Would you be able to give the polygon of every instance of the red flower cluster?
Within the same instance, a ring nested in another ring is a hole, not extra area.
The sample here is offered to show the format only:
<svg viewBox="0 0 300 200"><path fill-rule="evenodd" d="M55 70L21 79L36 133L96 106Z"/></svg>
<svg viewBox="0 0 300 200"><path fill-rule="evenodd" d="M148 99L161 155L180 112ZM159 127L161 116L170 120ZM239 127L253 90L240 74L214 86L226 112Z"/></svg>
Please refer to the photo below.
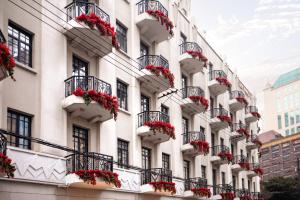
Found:
<svg viewBox="0 0 300 200"><path fill-rule="evenodd" d="M209 103L207 99L205 97L201 96L189 96L189 97L193 102L197 104L201 103L205 108L205 110L207 110L209 105Z"/></svg>
<svg viewBox="0 0 300 200"><path fill-rule="evenodd" d="M228 78L221 77L217 77L216 80L222 85L226 85L229 89L231 87L231 83L226 79Z"/></svg>
<svg viewBox="0 0 300 200"><path fill-rule="evenodd" d="M108 23L103 20L98 16L94 13L91 13L87 15L86 14L82 14L75 19L79 22L83 22L84 23L92 29L95 29L95 27L98 29L99 33L103 36L111 36L112 38L112 45L117 49L119 49L119 44L117 40L116 33L113 27Z"/></svg>
<svg viewBox="0 0 300 200"><path fill-rule="evenodd" d="M72 173L75 173L81 179L89 184L96 185L96 178L101 178L107 184L112 184L116 187L120 188L121 187L121 183L119 179L118 178L118 174L109 171L99 170L80 170Z"/></svg>
<svg viewBox="0 0 300 200"><path fill-rule="evenodd" d="M172 88L174 87L174 75L170 72L171 71L163 66L156 66L152 65L148 65L144 68L148 70L149 70L149 71L157 76L158 76L162 75L164 78L169 80L169 83Z"/></svg>
<svg viewBox="0 0 300 200"><path fill-rule="evenodd" d="M244 195L240 197L239 196L240 200L252 200L251 196L249 195Z"/></svg>
<svg viewBox="0 0 300 200"><path fill-rule="evenodd" d="M203 52L197 51L185 51L189 54L194 58L197 58L201 61L205 63L204 66L205 68L207 65L207 63L208 59L201 53Z"/></svg>
<svg viewBox="0 0 300 200"><path fill-rule="evenodd" d="M236 97L236 100L241 103L245 105L246 107L248 105L248 101L243 97Z"/></svg>
<svg viewBox="0 0 300 200"><path fill-rule="evenodd" d="M247 162L239 162L241 163L237 163L239 164L241 168L248 170L250 170L250 164Z"/></svg>
<svg viewBox="0 0 300 200"><path fill-rule="evenodd" d="M189 143L195 147L193 148L195 148L200 152L205 154L206 156L209 152L209 143L205 141L199 140L194 140L196 141L192 141Z"/></svg>
<svg viewBox="0 0 300 200"><path fill-rule="evenodd" d="M221 115L216 117L218 118L222 121L227 121L225 122L231 123L231 117L225 115Z"/></svg>
<svg viewBox="0 0 300 200"><path fill-rule="evenodd" d="M218 156L222 158L220 159L225 159L229 162L230 162L234 159L233 158L232 154L228 152L223 151L219 153Z"/></svg>
<svg viewBox="0 0 300 200"><path fill-rule="evenodd" d="M227 193L222 193L220 194L222 198L222 200L234 200L235 196L233 192L225 192Z"/></svg>
<svg viewBox="0 0 300 200"><path fill-rule="evenodd" d="M246 136L248 139L250 136L247 130L243 128L241 128L237 130L238 133L242 135L242 134Z"/></svg>
<svg viewBox="0 0 300 200"><path fill-rule="evenodd" d="M172 138L175 139L175 130L174 125L173 127L170 123L161 121L148 121L144 123L145 126L149 126L154 132L160 131L158 132L163 132L163 133L168 135Z"/></svg>
<svg viewBox="0 0 300 200"><path fill-rule="evenodd" d="M253 141L252 139L252 142L260 147L262 146L262 144L258 139L254 139Z"/></svg>
<svg viewBox="0 0 300 200"><path fill-rule="evenodd" d="M173 35L174 34L172 28L173 30L174 25L173 24L168 17L169 16L167 16L162 12L158 10L147 10L146 12L150 15L154 16L157 20L161 22L161 24L166 26L166 28L169 32L172 37Z"/></svg>
<svg viewBox="0 0 300 200"><path fill-rule="evenodd" d="M84 100L86 105L88 105L92 100L95 101L105 108L106 110L110 110L110 112L114 115L114 119L116 120L118 112L118 102L116 97L115 96L111 96L105 93L98 92L94 90L91 90L85 91L80 88L78 88L72 93L76 96L84 97L83 98Z"/></svg>
<svg viewBox="0 0 300 200"><path fill-rule="evenodd" d="M260 176L264 175L263 174L263 169L262 169L258 167L259 168L255 168L253 171Z"/></svg>
<svg viewBox="0 0 300 200"><path fill-rule="evenodd" d="M204 197L209 198L211 197L211 193L210 189L206 188L192 188L191 190L194 194L195 195L199 197Z"/></svg>
<svg viewBox="0 0 300 200"><path fill-rule="evenodd" d="M257 112L251 112L251 114L259 119L261 118L261 115Z"/></svg>
<svg viewBox="0 0 300 200"><path fill-rule="evenodd" d="M175 183L171 182L160 181L158 182L150 182L149 184L153 186L156 192L157 190L161 191L162 191L162 190L166 192L167 191L171 192L172 195L176 193Z"/></svg>
<svg viewBox="0 0 300 200"><path fill-rule="evenodd" d="M263 200L265 199L261 197L257 198L254 197L252 200Z"/></svg>
<svg viewBox="0 0 300 200"><path fill-rule="evenodd" d="M0 67L3 66L8 72L9 75L15 82L15 78L13 76L14 72L13 68L14 68L16 64L15 63L13 56L10 54L9 49L5 43L0 43Z"/></svg>
<svg viewBox="0 0 300 200"><path fill-rule="evenodd" d="M7 178L14 177L14 171L16 170L15 166L14 166L11 164L12 160L5 155L1 153L0 154L0 173L4 173L9 177Z"/></svg>

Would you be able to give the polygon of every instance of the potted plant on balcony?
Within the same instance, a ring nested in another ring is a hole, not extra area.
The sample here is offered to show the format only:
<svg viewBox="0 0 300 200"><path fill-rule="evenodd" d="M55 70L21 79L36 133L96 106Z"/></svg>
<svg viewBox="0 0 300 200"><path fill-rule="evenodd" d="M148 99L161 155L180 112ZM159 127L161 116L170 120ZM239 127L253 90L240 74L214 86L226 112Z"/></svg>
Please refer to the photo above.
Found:
<svg viewBox="0 0 300 200"><path fill-rule="evenodd" d="M150 182L149 184L153 186L155 191L159 190L157 191L171 192L172 195L176 193L175 183L171 182L161 181L157 182Z"/></svg>
<svg viewBox="0 0 300 200"><path fill-rule="evenodd" d="M5 43L0 43L0 80L4 79L7 75L7 74L15 81L14 75L13 77L14 72L13 68L15 67L15 62L13 56L10 54L9 49Z"/></svg>
<svg viewBox="0 0 300 200"><path fill-rule="evenodd" d="M174 85L174 76L170 71L170 70L163 66L156 66L152 65L149 65L145 66L145 69L149 70L149 71L157 76L161 76L165 78L166 79L168 79L169 83L169 84L173 89Z"/></svg>
<svg viewBox="0 0 300 200"><path fill-rule="evenodd" d="M256 112L251 112L252 115L257 118L260 119L261 117L260 113Z"/></svg>
<svg viewBox="0 0 300 200"><path fill-rule="evenodd" d="M152 10L148 9L146 12L150 15L154 17L159 21L161 22L161 25L165 25L166 29L168 30L170 35L172 36L174 35L173 30L172 30L174 26L172 22L168 17L167 15L166 15L162 12L158 10Z"/></svg>
<svg viewBox="0 0 300 200"><path fill-rule="evenodd" d="M258 167L253 170L253 171L260 176L264 175L263 174L263 169L259 167Z"/></svg>
<svg viewBox="0 0 300 200"><path fill-rule="evenodd" d="M242 195L240 198L239 196L240 200L253 200L250 195L244 194L246 195Z"/></svg>
<svg viewBox="0 0 300 200"><path fill-rule="evenodd" d="M244 161L241 161L237 164L239 164L241 168L248 170L250 170L250 164L248 162Z"/></svg>
<svg viewBox="0 0 300 200"><path fill-rule="evenodd" d="M228 162L228 163L232 161L233 159L233 157L231 153L223 151L221 151L218 155L221 159L229 161Z"/></svg>
<svg viewBox="0 0 300 200"><path fill-rule="evenodd" d="M211 193L210 189L206 188L192 188L191 190L194 194L195 196L200 197L204 197L209 198L211 197Z"/></svg>
<svg viewBox="0 0 300 200"><path fill-rule="evenodd" d="M209 103L207 99L205 97L201 96L189 96L190 99L196 104L200 104L204 106L205 108L205 110L207 110L209 105Z"/></svg>
<svg viewBox="0 0 300 200"><path fill-rule="evenodd" d="M232 87L231 86L231 83L228 81L226 77L217 77L216 80L220 83L218 84L224 85L228 88Z"/></svg>
<svg viewBox="0 0 300 200"><path fill-rule="evenodd" d="M231 117L230 117L226 115L218 115L217 118L219 118L222 122L226 122L230 124L231 124Z"/></svg>
<svg viewBox="0 0 300 200"><path fill-rule="evenodd" d="M237 99L236 100L242 104L245 104L243 105L248 106L248 102L243 96L239 96L235 98Z"/></svg>
<svg viewBox="0 0 300 200"><path fill-rule="evenodd" d="M14 173L16 169L15 166L14 166L11 164L12 160L5 155L1 153L0 154L0 177L1 175L1 174L8 177L8 178L12 178L14 177Z"/></svg>
<svg viewBox="0 0 300 200"><path fill-rule="evenodd" d="M209 153L209 143L205 141L201 140L193 140L195 141L191 141L190 144L201 153L205 153L203 154L206 155Z"/></svg>
<svg viewBox="0 0 300 200"><path fill-rule="evenodd" d="M203 62L204 62L204 67L207 67L207 63L208 59L203 55L201 51L197 51L189 50L185 52L187 53L193 57L194 59L198 59Z"/></svg>
<svg viewBox="0 0 300 200"><path fill-rule="evenodd" d="M250 136L247 130L248 129L242 128L241 127L236 131L241 135L245 135L246 138L249 138Z"/></svg>
<svg viewBox="0 0 300 200"><path fill-rule="evenodd" d="M161 133L166 134L168 135L172 138L175 139L175 130L174 125L173 127L170 123L162 121L146 121L144 124L144 126L146 126L150 127L153 131L154 132L163 132Z"/></svg>
<svg viewBox="0 0 300 200"><path fill-rule="evenodd" d="M233 192L224 192L220 194L222 199L223 200L234 200L235 196Z"/></svg>

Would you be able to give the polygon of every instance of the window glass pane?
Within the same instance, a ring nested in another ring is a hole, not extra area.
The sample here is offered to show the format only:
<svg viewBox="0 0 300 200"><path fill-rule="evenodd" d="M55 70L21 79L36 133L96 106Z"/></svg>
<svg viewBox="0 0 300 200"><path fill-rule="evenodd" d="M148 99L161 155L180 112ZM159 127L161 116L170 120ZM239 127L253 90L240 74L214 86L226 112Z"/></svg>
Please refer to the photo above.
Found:
<svg viewBox="0 0 300 200"><path fill-rule="evenodd" d="M124 51L125 52L127 52L127 28L123 26L123 25L118 22L117 21L116 26L117 39L120 45L120 49Z"/></svg>
<svg viewBox="0 0 300 200"><path fill-rule="evenodd" d="M166 169L170 169L170 156L167 154L163 153L162 156L162 168Z"/></svg>
<svg viewBox="0 0 300 200"><path fill-rule="evenodd" d="M125 110L128 110L127 105L128 104L127 101L127 85L120 81L117 81L117 94L119 105L119 107Z"/></svg>
<svg viewBox="0 0 300 200"><path fill-rule="evenodd" d="M277 121L278 125L278 129L281 129L282 128L281 115L278 115L277 117L278 123Z"/></svg>
<svg viewBox="0 0 300 200"><path fill-rule="evenodd" d="M125 168L128 167L129 163L129 150L128 145L129 147L129 142L122 140L118 139L118 161L119 167Z"/></svg>
<svg viewBox="0 0 300 200"><path fill-rule="evenodd" d="M289 118L288 113L285 113L285 127L288 127L289 125Z"/></svg>

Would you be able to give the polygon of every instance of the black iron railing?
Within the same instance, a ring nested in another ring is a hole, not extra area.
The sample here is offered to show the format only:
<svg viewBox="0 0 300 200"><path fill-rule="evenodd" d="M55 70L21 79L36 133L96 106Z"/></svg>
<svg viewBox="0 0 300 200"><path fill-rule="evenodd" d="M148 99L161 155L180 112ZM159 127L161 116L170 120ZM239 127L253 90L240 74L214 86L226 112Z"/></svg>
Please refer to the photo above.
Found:
<svg viewBox="0 0 300 200"><path fill-rule="evenodd" d="M247 106L245 110L246 114L256 112L258 112L258 108L255 106L248 106L248 108Z"/></svg>
<svg viewBox="0 0 300 200"><path fill-rule="evenodd" d="M233 132L237 131L241 129L246 129L246 125L242 123L232 123L231 126L231 132Z"/></svg>
<svg viewBox="0 0 300 200"><path fill-rule="evenodd" d="M186 87L181 89L182 91L182 97L183 99L186 98L193 96L202 96L204 97L205 95L204 90L203 90L199 87L192 86L188 86Z"/></svg>
<svg viewBox="0 0 300 200"><path fill-rule="evenodd" d="M226 73L222 70L211 70L213 71L209 71L209 76L210 80L213 80L220 77L221 78L227 78L227 77Z"/></svg>
<svg viewBox="0 0 300 200"><path fill-rule="evenodd" d="M195 178L191 178L185 179L185 191L187 191L193 189L205 188L209 187L207 185L207 179L199 177Z"/></svg>
<svg viewBox="0 0 300 200"><path fill-rule="evenodd" d="M201 52L201 54L203 50L202 49L197 43L193 42L185 42L181 44L180 45L180 54L183 54L188 51L192 51Z"/></svg>
<svg viewBox="0 0 300 200"><path fill-rule="evenodd" d="M236 91L231 91L230 94L230 99L243 98L245 98L245 94L241 91L235 90Z"/></svg>
<svg viewBox="0 0 300 200"><path fill-rule="evenodd" d="M98 92L106 93L106 94L110 95L112 94L111 85L108 83L97 78L93 76L73 76L65 80L65 96L67 97L71 95L77 88L80 88L84 90L94 90Z"/></svg>
<svg viewBox="0 0 300 200"><path fill-rule="evenodd" d="M98 170L113 171L113 157L108 155L101 154L99 153L89 152L87 153L83 153L81 154L77 153L66 156L66 161L67 173L71 173L80 170Z"/></svg>
<svg viewBox="0 0 300 200"><path fill-rule="evenodd" d="M213 193L214 195L224 193L234 192L233 186L232 186L229 184L221 184L213 186Z"/></svg>
<svg viewBox="0 0 300 200"><path fill-rule="evenodd" d="M5 136L0 131L0 153L6 155L7 144L7 140Z"/></svg>
<svg viewBox="0 0 300 200"><path fill-rule="evenodd" d="M212 118L220 116L228 116L228 111L223 108L212 108L214 109L210 110L211 115L211 119Z"/></svg>
<svg viewBox="0 0 300 200"><path fill-rule="evenodd" d="M145 67L149 65L158 66L163 66L165 68L169 69L169 63L167 59L160 55L144 55L138 58L137 59L139 63L139 69L141 70L145 68Z"/></svg>
<svg viewBox="0 0 300 200"><path fill-rule="evenodd" d="M144 123L147 122L152 122L157 121L168 122L170 121L169 117L170 116L159 111L145 111L138 114L138 127L144 126Z"/></svg>
<svg viewBox="0 0 300 200"><path fill-rule="evenodd" d="M142 170L141 175L141 181L142 185L145 184L147 184L151 182L158 182L163 181L168 182L172 182L172 171L168 169L158 168L153 168L149 169L146 169Z"/></svg>
<svg viewBox="0 0 300 200"><path fill-rule="evenodd" d="M190 142L199 140L201 141L205 141L205 133L200 131L190 131L186 133L181 134L183 135L183 144L185 144L190 143Z"/></svg>
<svg viewBox="0 0 300 200"><path fill-rule="evenodd" d="M74 19L82 14L89 14L94 13L104 21L108 23L110 23L110 19L109 15L100 8L94 3L83 2L79 1L73 1L73 2L69 4L65 7L67 11L67 21Z"/></svg>
<svg viewBox="0 0 300 200"><path fill-rule="evenodd" d="M212 149L212 156L218 156L219 153L230 153L230 151L229 147L228 147L224 145L219 145L211 147Z"/></svg>
<svg viewBox="0 0 300 200"><path fill-rule="evenodd" d="M264 197L263 196L260 192L251 192L251 197L253 200L257 200Z"/></svg>
<svg viewBox="0 0 300 200"><path fill-rule="evenodd" d="M251 193L248 189L242 188L244 189L239 189L235 190L235 196L241 198L247 196L251 197Z"/></svg>
<svg viewBox="0 0 300 200"><path fill-rule="evenodd" d="M148 11L148 10L155 11L159 11L166 15L167 16L168 16L168 12L166 8L158 1L152 0L143 0L141 1L136 4L138 8L138 15L139 15Z"/></svg>
<svg viewBox="0 0 300 200"><path fill-rule="evenodd" d="M232 164L247 163L248 163L248 158L246 156L242 155L236 155L233 157Z"/></svg>

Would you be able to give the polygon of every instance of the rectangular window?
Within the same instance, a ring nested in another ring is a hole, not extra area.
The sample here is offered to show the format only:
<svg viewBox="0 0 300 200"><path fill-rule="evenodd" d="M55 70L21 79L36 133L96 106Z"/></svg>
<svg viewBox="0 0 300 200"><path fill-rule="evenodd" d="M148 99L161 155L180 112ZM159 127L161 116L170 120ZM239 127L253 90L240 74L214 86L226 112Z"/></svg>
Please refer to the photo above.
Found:
<svg viewBox="0 0 300 200"><path fill-rule="evenodd" d="M89 63L78 57L74 55L73 54L72 61L72 68L73 66L72 72L72 76L88 76L88 67ZM85 79L81 79L79 78L74 80L78 81L77 82L81 81L85 81L86 82L85 85L77 85L84 88L81 89L88 89L86 85L88 85L87 82L89 80Z"/></svg>
<svg viewBox="0 0 300 200"><path fill-rule="evenodd" d="M186 77L183 73L181 77L182 88L186 88L188 83L187 76ZM185 92L187 91L185 90L184 90ZM186 95L185 94L185 96L186 96Z"/></svg>
<svg viewBox="0 0 300 200"><path fill-rule="evenodd" d="M205 179L207 178L206 171L206 166L202 165L201 166L201 170L202 178L206 178Z"/></svg>
<svg viewBox="0 0 300 200"><path fill-rule="evenodd" d="M180 44L185 43L187 40L187 38L181 31L180 36Z"/></svg>
<svg viewBox="0 0 300 200"><path fill-rule="evenodd" d="M236 176L232 176L232 184L234 191L236 188Z"/></svg>
<svg viewBox="0 0 300 200"><path fill-rule="evenodd" d="M117 81L117 94L119 105L120 108L126 110L128 110L128 101L127 88L127 84L124 83L118 80Z"/></svg>
<svg viewBox="0 0 300 200"><path fill-rule="evenodd" d="M7 131L21 136L31 137L31 127L32 117L30 116L16 111L8 110L7 117ZM31 149L31 144L30 140L28 140L21 138L13 136L8 136L8 145L19 147L25 149Z"/></svg>
<svg viewBox="0 0 300 200"><path fill-rule="evenodd" d="M277 117L277 121L278 129L281 129L282 127L281 115L278 115Z"/></svg>
<svg viewBox="0 0 300 200"><path fill-rule="evenodd" d="M300 115L298 114L296 114L296 123L300 123Z"/></svg>
<svg viewBox="0 0 300 200"><path fill-rule="evenodd" d="M170 155L163 153L162 154L162 168L166 169L170 169Z"/></svg>
<svg viewBox="0 0 300 200"><path fill-rule="evenodd" d="M141 97L141 112L149 111L150 109L150 98L142 94Z"/></svg>
<svg viewBox="0 0 300 200"><path fill-rule="evenodd" d="M291 130L291 134L294 134L295 132L295 128L292 128Z"/></svg>
<svg viewBox="0 0 300 200"><path fill-rule="evenodd" d="M73 134L74 150L75 150L81 153L85 153L88 152L88 129L80 127L74 125L73 128Z"/></svg>
<svg viewBox="0 0 300 200"><path fill-rule="evenodd" d="M243 177L242 179L242 189L246 188L245 187L245 181Z"/></svg>
<svg viewBox="0 0 300 200"><path fill-rule="evenodd" d="M169 115L169 108L167 106L163 105L161 105L161 112L166 115Z"/></svg>
<svg viewBox="0 0 300 200"><path fill-rule="evenodd" d="M290 116L290 124L293 125L295 124L295 120L294 116Z"/></svg>
<svg viewBox="0 0 300 200"><path fill-rule="evenodd" d="M149 55L149 48L145 43L141 42L140 43L140 56Z"/></svg>
<svg viewBox="0 0 300 200"><path fill-rule="evenodd" d="M285 127L288 127L289 125L289 118L288 113L285 113Z"/></svg>
<svg viewBox="0 0 300 200"><path fill-rule="evenodd" d="M119 167L122 167L123 168L128 166L129 164L129 142L119 139L118 140L118 161Z"/></svg>
<svg viewBox="0 0 300 200"><path fill-rule="evenodd" d="M190 162L185 160L183 162L184 175L184 179L189 179L190 177Z"/></svg>
<svg viewBox="0 0 300 200"><path fill-rule="evenodd" d="M125 52L127 52L127 28L118 21L116 23L116 29L117 39L120 45L120 49L124 51Z"/></svg>
<svg viewBox="0 0 300 200"><path fill-rule="evenodd" d="M221 182L222 180L222 185L225 185L226 183L226 181L225 172L221 172L221 180L222 178Z"/></svg>
<svg viewBox="0 0 300 200"><path fill-rule="evenodd" d="M300 132L300 126L297 126L297 133Z"/></svg>
<svg viewBox="0 0 300 200"><path fill-rule="evenodd" d="M182 120L182 132L183 134L187 134L189 130L188 126L189 124L188 119L187 119L183 117ZM187 136L188 138L188 135Z"/></svg>
<svg viewBox="0 0 300 200"><path fill-rule="evenodd" d="M0 43L2 43L6 42L5 38L0 28Z"/></svg>
<svg viewBox="0 0 300 200"><path fill-rule="evenodd" d="M288 136L289 134L289 129L285 130L285 135Z"/></svg>
<svg viewBox="0 0 300 200"><path fill-rule="evenodd" d="M145 169L150 169L151 167L151 149L143 147L142 148L142 168Z"/></svg>
<svg viewBox="0 0 300 200"><path fill-rule="evenodd" d="M27 31L19 26L11 22L9 22L8 27L8 43L9 49L14 58L19 62L24 64L30 67L32 67L32 34Z"/></svg>

